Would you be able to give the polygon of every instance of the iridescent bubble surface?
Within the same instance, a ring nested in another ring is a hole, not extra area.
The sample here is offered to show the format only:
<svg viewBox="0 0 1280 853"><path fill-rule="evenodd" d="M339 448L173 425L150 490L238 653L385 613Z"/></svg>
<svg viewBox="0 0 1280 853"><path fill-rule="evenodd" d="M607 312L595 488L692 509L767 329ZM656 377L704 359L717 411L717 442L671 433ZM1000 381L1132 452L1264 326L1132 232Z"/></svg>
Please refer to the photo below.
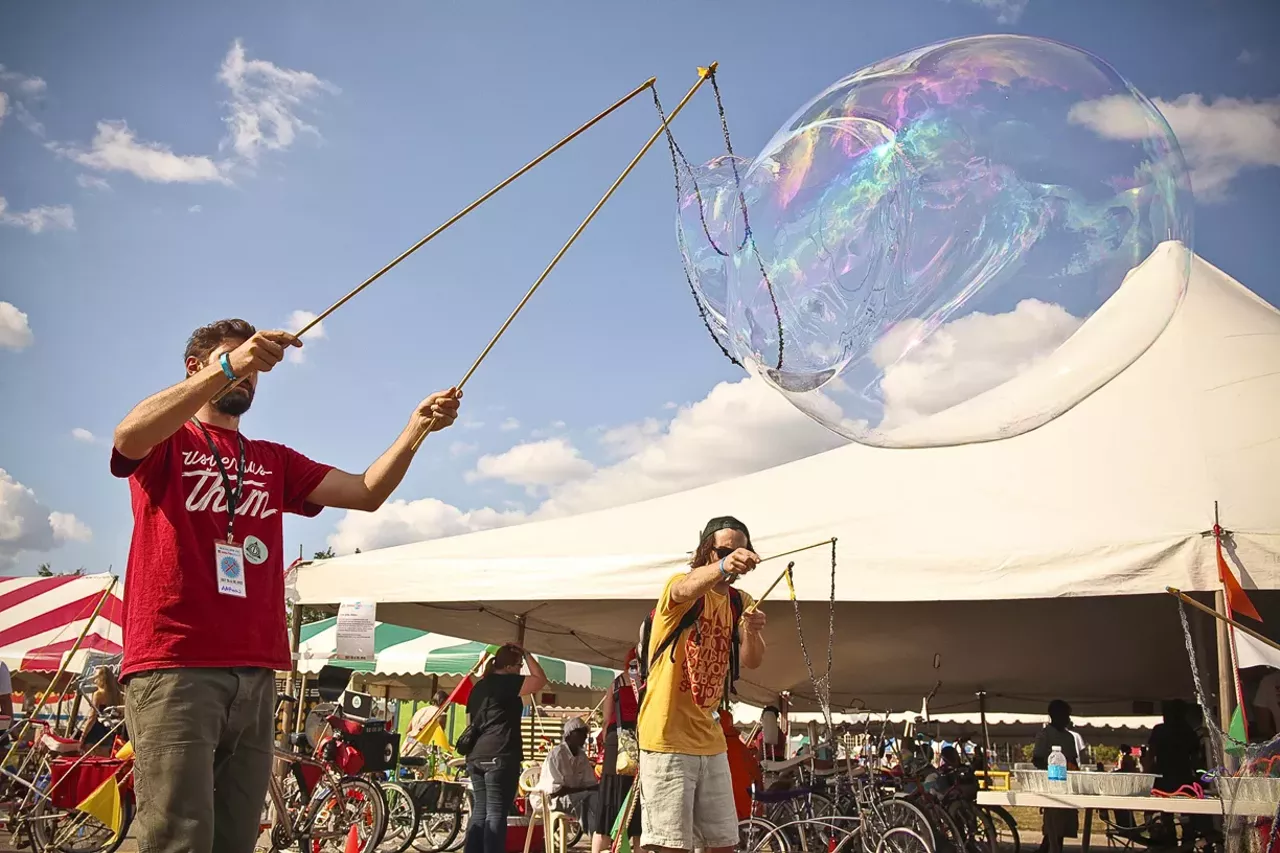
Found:
<svg viewBox="0 0 1280 853"><path fill-rule="evenodd" d="M834 83L795 113L740 176L747 215L717 212L716 222L733 230L734 253L727 270L724 319L731 351L805 412L847 438L872 445L906 447L958 444L1009 437L1036 428L1068 410L1130 365L1163 331L1185 292L1192 242L1192 202L1185 163L1170 128L1152 104L1105 62L1074 47L1027 36L984 36L944 42L877 63ZM702 257L688 231L689 256Z"/></svg>
<svg viewBox="0 0 1280 853"><path fill-rule="evenodd" d="M682 173L678 176L680 189L679 208L676 224L677 240L688 277L712 336L727 349L730 342L727 327L729 281L733 256L742 247L740 233L735 243L734 218L741 215L739 188L750 164L743 158L725 154L699 166L678 166Z"/></svg>

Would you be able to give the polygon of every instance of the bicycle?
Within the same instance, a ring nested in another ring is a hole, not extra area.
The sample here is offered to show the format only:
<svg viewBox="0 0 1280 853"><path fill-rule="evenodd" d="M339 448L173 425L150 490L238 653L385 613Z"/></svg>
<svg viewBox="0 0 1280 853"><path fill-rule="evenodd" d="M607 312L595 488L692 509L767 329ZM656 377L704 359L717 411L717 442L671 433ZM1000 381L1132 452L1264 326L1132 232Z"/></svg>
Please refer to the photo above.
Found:
<svg viewBox="0 0 1280 853"><path fill-rule="evenodd" d="M387 806L381 788L369 779L341 773L334 761L336 750L345 743L345 735L340 731L332 734L320 759L304 755L310 746L305 733L293 733L288 738L292 751L277 748L272 751L278 768L270 777L267 802L264 806L263 828L270 830L270 850L274 853L297 843L300 853L320 853L324 850L345 853L347 840L354 830L358 844L358 853L373 853L386 830ZM277 694L277 716L283 704L297 702L296 698L287 694Z"/></svg>

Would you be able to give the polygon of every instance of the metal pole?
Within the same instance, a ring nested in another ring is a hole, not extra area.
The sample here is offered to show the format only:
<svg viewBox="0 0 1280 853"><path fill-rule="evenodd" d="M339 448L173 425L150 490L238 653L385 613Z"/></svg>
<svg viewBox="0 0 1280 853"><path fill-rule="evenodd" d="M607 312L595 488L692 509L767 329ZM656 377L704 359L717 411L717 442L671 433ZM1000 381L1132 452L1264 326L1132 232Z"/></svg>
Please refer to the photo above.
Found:
<svg viewBox="0 0 1280 853"><path fill-rule="evenodd" d="M985 691L980 691L978 694L980 709L980 713L981 723L984 741L984 759L983 764L985 776L985 780L989 786L990 779L991 759L991 746L987 715L987 695Z"/></svg>

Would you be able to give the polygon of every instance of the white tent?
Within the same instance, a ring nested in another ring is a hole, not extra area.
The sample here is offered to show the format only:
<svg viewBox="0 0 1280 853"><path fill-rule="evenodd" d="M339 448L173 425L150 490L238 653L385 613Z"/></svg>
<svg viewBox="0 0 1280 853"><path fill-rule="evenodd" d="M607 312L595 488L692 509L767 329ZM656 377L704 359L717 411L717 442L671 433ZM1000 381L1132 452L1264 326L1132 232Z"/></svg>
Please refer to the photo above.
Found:
<svg viewBox="0 0 1280 853"><path fill-rule="evenodd" d="M1280 312L1214 267L1195 257L1187 295L1167 329L1132 366L1060 417L1024 435L990 443L907 451L850 446L725 482L624 507L320 561L300 568L297 588L305 604L333 604L344 598L376 599L379 619L489 641L523 637L535 652L616 666L666 579L681 570L706 518L731 513L750 524L757 550L766 556L834 536L839 538L834 696L837 707L911 708L940 680L932 710L974 710L974 692L986 691L992 710L1041 711L1052 696L1068 698L1079 714L1152 713L1132 701L1190 694L1190 675L1175 603L1163 590L1214 591L1218 584L1210 529L1218 500L1233 562L1247 590L1280 590ZM811 694L790 605L778 593L768 606L768 661L738 684L743 698L763 703L782 690ZM805 638L820 674L825 665L829 559L821 548L797 556L796 578ZM1255 603L1280 626L1280 593L1255 592ZM1192 615L1204 655L1211 663L1213 631L1206 616ZM771 562L743 582L758 595L782 566ZM1144 274L1170 274L1148 264Z"/></svg>

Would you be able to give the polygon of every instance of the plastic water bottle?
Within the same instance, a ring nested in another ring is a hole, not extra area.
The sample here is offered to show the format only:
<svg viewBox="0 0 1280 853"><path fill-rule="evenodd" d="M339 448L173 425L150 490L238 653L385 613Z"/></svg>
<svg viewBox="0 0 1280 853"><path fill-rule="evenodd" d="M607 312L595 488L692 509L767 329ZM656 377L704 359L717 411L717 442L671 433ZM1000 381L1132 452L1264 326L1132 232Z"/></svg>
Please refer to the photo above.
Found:
<svg viewBox="0 0 1280 853"><path fill-rule="evenodd" d="M1051 787L1064 788L1067 782L1067 760L1060 746L1054 746L1047 762L1048 778Z"/></svg>

